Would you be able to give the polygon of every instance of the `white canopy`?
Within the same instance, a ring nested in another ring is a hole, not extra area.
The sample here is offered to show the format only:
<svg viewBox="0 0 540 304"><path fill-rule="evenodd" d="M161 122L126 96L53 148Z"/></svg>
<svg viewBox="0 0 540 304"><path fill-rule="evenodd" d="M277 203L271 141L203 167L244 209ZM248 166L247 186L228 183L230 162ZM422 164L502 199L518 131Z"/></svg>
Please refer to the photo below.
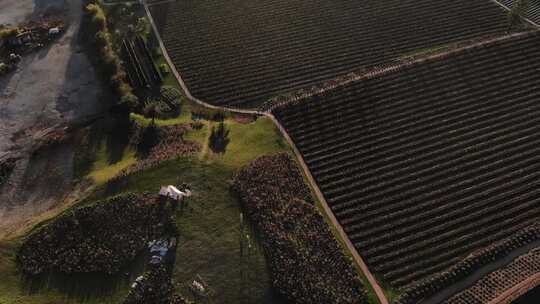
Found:
<svg viewBox="0 0 540 304"><path fill-rule="evenodd" d="M166 196L179 201L183 199L183 197L190 197L191 195L191 191L187 190L183 191L181 191L174 186L170 185L168 186L162 186L159 192L160 196Z"/></svg>

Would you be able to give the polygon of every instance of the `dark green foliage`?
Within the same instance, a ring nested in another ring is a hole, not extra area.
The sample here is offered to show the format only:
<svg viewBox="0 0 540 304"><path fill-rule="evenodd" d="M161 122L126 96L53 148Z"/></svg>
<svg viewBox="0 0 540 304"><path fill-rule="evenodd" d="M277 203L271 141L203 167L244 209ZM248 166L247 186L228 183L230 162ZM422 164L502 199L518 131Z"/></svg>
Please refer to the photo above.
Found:
<svg viewBox="0 0 540 304"><path fill-rule="evenodd" d="M310 191L304 182L303 177L296 164L286 153L261 157L240 171L234 179L233 188L239 195L247 214L260 232L263 246L269 261L274 287L292 303L362 304L368 301L362 284L357 275L350 260L345 256L321 214L313 204Z"/></svg>
<svg viewBox="0 0 540 304"><path fill-rule="evenodd" d="M230 141L229 135L230 131L226 128L224 123L222 122L221 122L218 127L219 128L212 127L211 133L209 139L209 148L215 153L225 153L226 148Z"/></svg>
<svg viewBox="0 0 540 304"><path fill-rule="evenodd" d="M171 217L170 211L161 207L153 196L126 194L114 197L87 207L83 207L70 211L47 224L28 236L19 250L17 257L21 269L28 274L35 275L49 271L67 273L79 273L98 272L112 274L117 272L128 263L132 261L139 252L146 247L147 242L163 235L176 235L175 221Z"/></svg>
<svg viewBox="0 0 540 304"><path fill-rule="evenodd" d="M89 31L93 38L93 42L99 56L99 63L103 73L109 78L112 86L119 99L118 108L123 112L130 112L138 103L138 98L134 95L131 87L126 80L126 74L122 67L120 59L113 46L112 38L107 26L107 19L104 11L98 3L91 3L86 6L86 18Z"/></svg>

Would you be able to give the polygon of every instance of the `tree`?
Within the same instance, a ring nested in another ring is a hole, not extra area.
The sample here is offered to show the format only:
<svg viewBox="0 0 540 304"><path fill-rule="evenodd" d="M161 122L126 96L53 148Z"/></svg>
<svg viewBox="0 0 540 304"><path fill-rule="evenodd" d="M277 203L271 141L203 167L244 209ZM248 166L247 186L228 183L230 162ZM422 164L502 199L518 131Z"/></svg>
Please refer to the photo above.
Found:
<svg viewBox="0 0 540 304"><path fill-rule="evenodd" d="M118 105L122 112L128 113L134 108L137 106L139 100L138 99L135 95L131 93L127 93L121 97L119 102Z"/></svg>
<svg viewBox="0 0 540 304"><path fill-rule="evenodd" d="M528 9L530 4L529 0L517 0L513 6L510 10L508 14L509 31L515 29L519 28L522 23L522 19L521 21L522 16L526 13Z"/></svg>
<svg viewBox="0 0 540 304"><path fill-rule="evenodd" d="M136 34L142 37L148 37L150 30L151 27L149 22L146 17L144 17L138 18L138 19L134 30Z"/></svg>
<svg viewBox="0 0 540 304"><path fill-rule="evenodd" d="M152 125L155 125L155 117L157 116L158 112L158 106L156 102L152 101L148 103L147 103L144 108L144 113L146 117L150 117L152 119L151 122Z"/></svg>

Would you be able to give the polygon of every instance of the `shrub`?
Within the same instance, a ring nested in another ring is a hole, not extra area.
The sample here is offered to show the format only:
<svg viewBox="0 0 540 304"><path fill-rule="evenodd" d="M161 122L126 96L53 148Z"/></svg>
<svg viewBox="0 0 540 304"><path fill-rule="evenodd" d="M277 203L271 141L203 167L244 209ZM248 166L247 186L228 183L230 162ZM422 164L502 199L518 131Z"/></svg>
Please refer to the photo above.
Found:
<svg viewBox="0 0 540 304"><path fill-rule="evenodd" d="M3 75L7 74L10 71L10 67L8 65L4 63L0 63L0 76Z"/></svg>
<svg viewBox="0 0 540 304"><path fill-rule="evenodd" d="M167 64L164 63L159 66L160 72L163 76L168 75L170 72L169 68Z"/></svg>
<svg viewBox="0 0 540 304"><path fill-rule="evenodd" d="M0 30L0 39L5 39L9 38L18 34L19 30L18 28L5 28Z"/></svg>
<svg viewBox="0 0 540 304"><path fill-rule="evenodd" d="M339 303L360 304L368 303L364 288L355 271L349 258L345 256L339 244L332 234L326 222L313 203L309 189L304 182L302 174L292 159L286 153L269 156L263 156L244 168L235 176L232 187L237 193L249 217L261 234L262 245L268 258L273 284L277 291L293 303L322 303L335 304Z"/></svg>
<svg viewBox="0 0 540 304"><path fill-rule="evenodd" d="M120 99L119 106L122 109L126 111L128 111L134 108L138 105L138 99L135 95L130 92L123 94Z"/></svg>

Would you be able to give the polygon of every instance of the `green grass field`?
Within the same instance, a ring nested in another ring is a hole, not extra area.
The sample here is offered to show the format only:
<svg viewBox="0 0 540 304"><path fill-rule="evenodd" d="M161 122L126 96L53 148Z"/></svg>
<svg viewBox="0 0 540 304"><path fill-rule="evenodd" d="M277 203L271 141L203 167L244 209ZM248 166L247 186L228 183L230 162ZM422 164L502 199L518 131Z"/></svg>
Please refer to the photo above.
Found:
<svg viewBox="0 0 540 304"><path fill-rule="evenodd" d="M185 284L198 275L202 276L216 293L216 303L282 303L272 292L264 256L258 245L254 244L249 254L240 257L240 239L248 234L252 240L256 238L247 230L241 233L240 216L241 210L239 202L229 190L229 184L235 172L240 168L258 157L267 154L290 150L270 120L266 118L260 118L255 121L247 124L236 123L232 118L225 121L226 128L230 130L228 143L224 153L214 153L209 147L208 139L212 126L218 126L217 122L203 121L203 127L188 134L185 139L197 141L203 145L202 150L196 155L166 162L157 167L129 178L127 186L107 195L125 192L156 192L161 185L175 184L186 182L192 186L194 195L189 201L189 208L178 210L177 220L180 236L173 278L179 291L186 295L191 295ZM155 121L159 125L169 125L179 121L183 123L190 122L189 115L184 113L184 118ZM150 120L132 115L139 123L147 124Z"/></svg>
<svg viewBox="0 0 540 304"><path fill-rule="evenodd" d="M180 236L173 278L178 291L187 296L191 295L185 284L199 275L207 281L215 292L216 303L282 303L272 292L264 255L257 244L253 244L249 253L240 257L240 239L248 234L250 239L257 239L247 228L241 233L240 216L241 210L239 202L229 190L229 183L234 174L240 167L265 154L290 150L270 120L262 117L253 122L241 124L228 117L224 123L229 131L229 142L223 153L214 153L209 147L209 137L212 126L218 126L217 122L201 120L203 128L189 133L185 138L199 142L203 145L203 149L195 155L169 161L130 178L126 186L107 193L100 186L122 169L137 160L134 153L128 146L112 164L104 142L99 142L84 177L91 178L95 186L90 198L77 205L86 204L114 194L128 191L156 193L161 185L175 184L186 182L192 186L194 193L186 210L178 210L177 220ZM79 299L70 299L58 291L44 291L31 295L23 288L15 263L15 253L20 240L0 241L0 273L5 274L0 283L0 304L23 303L81 303ZM126 291L122 290L106 298L88 300L83 303L118 303ZM156 121L160 125L191 122L190 105L181 117L165 121ZM131 115L139 123L149 123L145 118Z"/></svg>

